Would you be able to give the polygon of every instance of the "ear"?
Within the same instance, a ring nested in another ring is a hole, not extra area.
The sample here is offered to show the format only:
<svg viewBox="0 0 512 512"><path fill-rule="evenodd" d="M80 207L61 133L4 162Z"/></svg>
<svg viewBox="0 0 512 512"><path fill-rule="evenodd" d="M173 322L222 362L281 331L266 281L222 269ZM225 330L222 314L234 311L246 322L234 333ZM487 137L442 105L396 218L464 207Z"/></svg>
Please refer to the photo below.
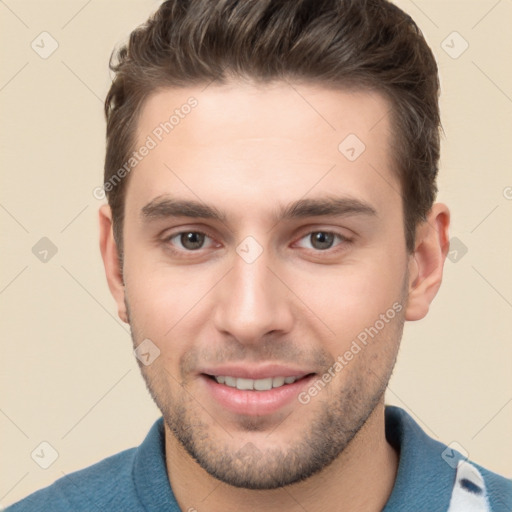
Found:
<svg viewBox="0 0 512 512"><path fill-rule="evenodd" d="M108 205L102 205L99 210L100 245L100 249L105 269L107 281L111 292L117 304L119 318L128 324L128 317L125 302L125 290L121 267L119 261L119 252L113 234L113 227L111 210Z"/></svg>
<svg viewBox="0 0 512 512"><path fill-rule="evenodd" d="M435 203L428 215L426 221L417 226L414 253L410 255L409 266L409 292L405 316L406 320L419 320L426 316L430 305L439 290L442 281L443 267L449 248L449 231L450 213L446 205L439 203Z"/></svg>

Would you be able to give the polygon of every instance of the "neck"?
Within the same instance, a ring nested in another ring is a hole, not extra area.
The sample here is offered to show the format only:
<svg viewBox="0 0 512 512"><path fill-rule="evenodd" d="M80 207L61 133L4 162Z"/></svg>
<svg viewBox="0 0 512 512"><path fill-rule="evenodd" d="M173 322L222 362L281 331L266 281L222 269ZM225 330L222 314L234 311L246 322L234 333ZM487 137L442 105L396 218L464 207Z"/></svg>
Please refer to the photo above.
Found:
<svg viewBox="0 0 512 512"><path fill-rule="evenodd" d="M389 498L394 484L398 463L398 455L385 439L384 404L380 403L371 414L366 423L343 452L332 464L303 482L272 490L252 490L237 488L219 481L211 476L193 460L166 426L166 464L170 483L181 510L188 511L233 512L245 509L249 509L255 512L292 511L304 511L313 512L331 510L342 512L352 510L381 511Z"/></svg>

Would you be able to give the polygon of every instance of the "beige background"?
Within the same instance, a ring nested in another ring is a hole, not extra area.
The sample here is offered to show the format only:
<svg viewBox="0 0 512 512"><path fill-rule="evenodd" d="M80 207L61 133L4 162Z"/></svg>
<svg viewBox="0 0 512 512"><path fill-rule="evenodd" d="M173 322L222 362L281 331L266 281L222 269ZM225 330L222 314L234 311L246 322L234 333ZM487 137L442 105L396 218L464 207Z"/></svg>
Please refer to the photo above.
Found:
<svg viewBox="0 0 512 512"><path fill-rule="evenodd" d="M100 203L91 193L101 183L104 151L103 99L110 83L107 62L112 48L157 7L158 1L69 0L64 2L8 0L0 3L2 65L0 73L1 131L1 178L0 207L2 262L0 269L0 302L2 323L0 425L2 452L0 502L5 506L64 475L141 442L159 413L148 394L133 358L128 330L118 319L105 280L98 247L97 211ZM401 0L398 4L417 21L438 59L442 83L442 115L446 136L443 142L439 199L449 204L453 215L452 235L468 248L465 255L458 249L456 261L447 261L444 284L426 320L406 326L401 355L387 395L388 402L405 407L430 435L446 443L458 442L474 461L512 478L512 345L512 169L512 70L509 59L512 49L512 0L449 1ZM30 456L43 440L51 444L60 456L48 469L41 469ZM45 60L30 47L44 30L58 42L58 49ZM36 258L31 249L42 237L48 237L59 251L45 263ZM465 43L451 32L457 31L470 46L455 59Z"/></svg>

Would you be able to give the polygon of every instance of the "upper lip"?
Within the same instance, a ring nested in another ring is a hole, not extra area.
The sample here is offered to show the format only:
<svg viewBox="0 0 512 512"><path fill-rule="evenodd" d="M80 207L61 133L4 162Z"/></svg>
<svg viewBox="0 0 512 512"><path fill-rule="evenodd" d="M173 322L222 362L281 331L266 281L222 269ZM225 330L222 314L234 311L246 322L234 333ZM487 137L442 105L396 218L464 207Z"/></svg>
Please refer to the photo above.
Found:
<svg viewBox="0 0 512 512"><path fill-rule="evenodd" d="M200 373L212 376L229 376L237 378L243 378L256 380L261 379L279 377L294 377L301 378L314 372L277 364L269 364L267 365L252 366L230 365L224 365L213 368L205 368L200 370Z"/></svg>

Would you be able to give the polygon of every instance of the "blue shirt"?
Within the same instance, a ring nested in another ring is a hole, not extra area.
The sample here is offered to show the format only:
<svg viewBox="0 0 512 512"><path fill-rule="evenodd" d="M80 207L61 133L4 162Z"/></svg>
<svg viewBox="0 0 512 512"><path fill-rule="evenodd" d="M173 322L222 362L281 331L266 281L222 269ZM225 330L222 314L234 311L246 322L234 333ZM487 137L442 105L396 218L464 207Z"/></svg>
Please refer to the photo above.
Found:
<svg viewBox="0 0 512 512"><path fill-rule="evenodd" d="M399 454L399 466L394 487L383 512L512 512L512 481L465 460L461 454L427 436L415 421L401 408L386 406L386 438ZM28 496L19 502L7 508L6 512L48 511L53 512L180 512L168 479L165 458L165 440L163 418L159 418L152 427L141 445L121 452L87 468L77 471L59 479L53 484Z"/></svg>

